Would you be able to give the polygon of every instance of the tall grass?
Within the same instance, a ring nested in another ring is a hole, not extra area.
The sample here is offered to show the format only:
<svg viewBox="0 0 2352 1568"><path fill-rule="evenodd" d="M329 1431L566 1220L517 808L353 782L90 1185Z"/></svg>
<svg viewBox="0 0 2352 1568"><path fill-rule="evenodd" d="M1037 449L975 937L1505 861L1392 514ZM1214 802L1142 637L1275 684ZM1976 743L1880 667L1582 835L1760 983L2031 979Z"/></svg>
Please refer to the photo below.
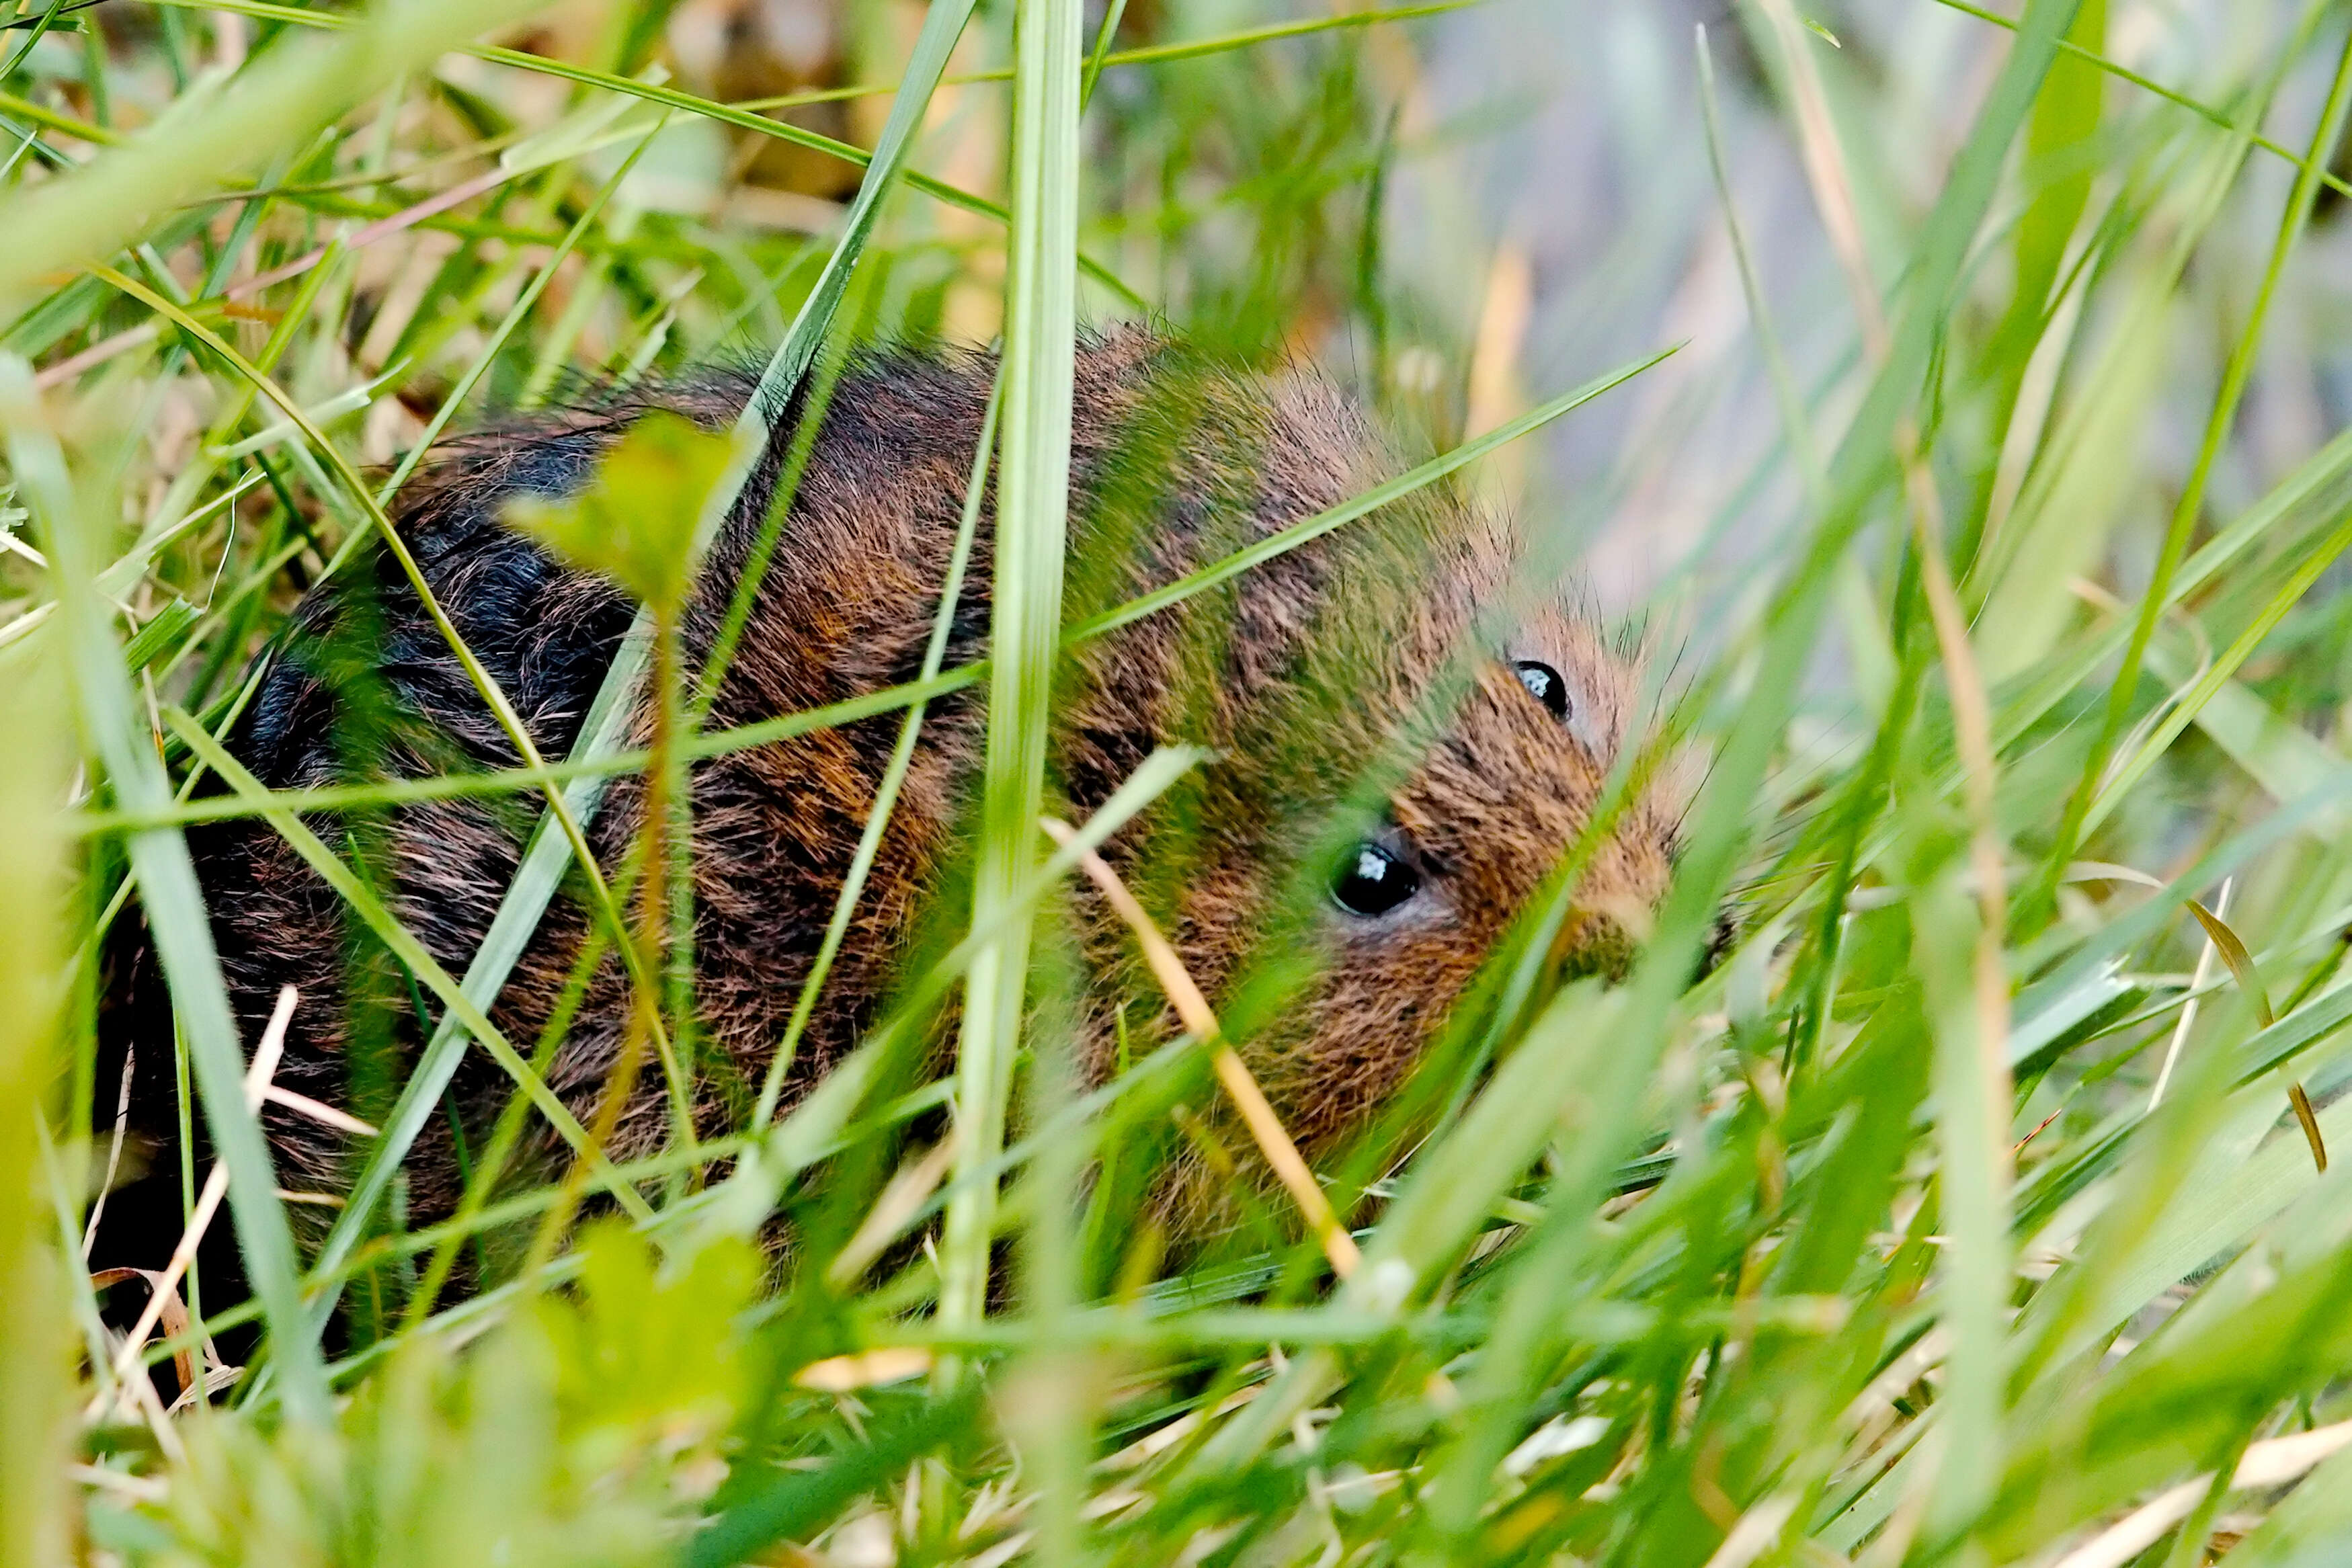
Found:
<svg viewBox="0 0 2352 1568"><path fill-rule="evenodd" d="M1549 334L1512 328L1515 235L1489 248L1438 216L1464 148L1514 132L1432 106L1511 4L1235 17L1191 3L1087 14L1075 0L842 7L856 47L825 81L728 103L689 68L690 29L716 7L23 5L0 37L0 1562L2237 1563L2333 1562L2352 1550L2352 439L2337 431L2352 17L2331 3L1908 1L1711 16L1696 41L1691 148L1713 179L1639 204ZM1064 892L1089 855L1210 758L1181 747L1148 760L1092 819L1049 836L1055 671L1074 646L1263 568L1433 483L1517 507L1540 590L1611 516L1654 523L1662 475L1713 480L1696 544L1656 548L1639 603L1671 692L1660 747L1628 749L1598 824L1673 745L1704 759L1672 892L1628 979L1559 984L1547 962L1588 842L1494 956L1401 1113L1321 1163L1349 1242L1276 1218L1167 1265L1122 1146L1201 1123L1216 1020L1088 1082L1070 1059ZM914 683L803 715L711 728L708 686L677 655L677 582L652 577L571 757L544 758L507 711L522 767L270 792L223 746L255 686L245 672L301 596L377 536L425 445L500 408L662 373L761 340L768 368L733 436L698 456L622 452L582 506L657 493L671 566L689 562L735 505L781 408L818 410L872 335L1000 337L951 582L993 497L992 660L950 661L951 586ZM878 1026L820 1085L786 1093L800 1000L747 1120L699 1139L677 812L693 760L887 714L898 737L824 960L853 918L930 703L984 689L990 715L965 901ZM1063 604L1078 329L1150 309L1220 347L1317 359L1437 456L1131 602ZM317 1248L298 1249L184 832L230 815L265 823L415 980L428 1043L355 1099L377 1131ZM144 920L170 986L192 1214L216 1149L247 1298L193 1276L119 1381L123 1294L83 1244L110 1172L118 1086L97 1021L117 921ZM674 1076L675 1136L623 1162L547 1082L560 1033L509 1039L493 1005L569 876L632 969L648 1059ZM425 800L490 798L538 822L487 940L461 975L384 896L367 831ZM474 1053L510 1081L513 1103L451 1219L413 1227L399 1168ZM1696 235L1692 327L1603 352L1670 220ZM607 781L652 769L642 843L583 869ZM779 191L746 154L768 141L837 160L855 196ZM541 1118L580 1152L571 1182L496 1177ZM889 96L869 146L791 118ZM951 1051L924 1057L925 1021L961 999Z"/></svg>

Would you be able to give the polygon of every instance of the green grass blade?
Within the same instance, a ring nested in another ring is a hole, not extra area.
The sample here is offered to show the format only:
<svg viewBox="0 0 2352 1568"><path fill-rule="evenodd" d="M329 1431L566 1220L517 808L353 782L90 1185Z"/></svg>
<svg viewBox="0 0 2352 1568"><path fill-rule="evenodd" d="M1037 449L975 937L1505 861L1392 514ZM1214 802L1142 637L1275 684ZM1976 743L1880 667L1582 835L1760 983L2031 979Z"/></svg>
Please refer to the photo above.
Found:
<svg viewBox="0 0 2352 1568"><path fill-rule="evenodd" d="M30 1564L65 1561L68 1537L65 1470L72 1451L69 1329L58 1253L36 1197L43 1134L58 1113L58 1067L64 1059L58 976L64 968L61 937L70 929L62 809L71 785L72 746L66 695L54 660L0 682L0 733L11 737L11 763L0 775L0 819L10 825L0 838L0 995L12 998L0 1021L0 1563ZM88 1354L103 1377L109 1349L101 1335Z"/></svg>
<svg viewBox="0 0 2352 1568"><path fill-rule="evenodd" d="M2220 129L2235 131L2239 127L2229 115L2176 89L2160 83L2069 38L2061 42L2061 51L2105 73L2184 109ZM2352 185L2322 165L2272 139L2258 134L2252 137L2250 142L2308 173L2339 194L2352 195ZM2019 26L2014 19L1963 0L1936 0L1937 4L2012 32Z"/></svg>
<svg viewBox="0 0 2352 1568"><path fill-rule="evenodd" d="M323 1427L331 1416L317 1337L301 1312L293 1239L278 1198L268 1145L244 1092L245 1060L214 945L203 894L181 832L164 827L129 836L128 850L176 1013L185 1030L214 1147L228 1171L231 1214L254 1294L263 1302L286 1408L296 1420ZM54 573L74 697L88 744L100 758L116 796L136 808L152 810L170 804L171 787L137 714L134 695L91 583L96 570L61 450L46 426L28 366L19 358L0 359L0 421L6 428L11 463L24 497L38 512Z"/></svg>
<svg viewBox="0 0 2352 1568"><path fill-rule="evenodd" d="M926 705L919 701L908 706L824 934L763 1081L751 1125L763 1128L774 1116L790 1065L842 944L890 821L920 732ZM1001 406L1001 382L984 413L960 521L919 680L929 681L937 676L946 651L980 515Z"/></svg>
<svg viewBox="0 0 2352 1568"><path fill-rule="evenodd" d="M1027 986L1031 932L1025 908L1013 902L1036 863L1051 694L1059 641L1075 361L1079 98L1083 56L1080 8L1075 0L1022 0L1015 16L1011 242L1006 287L1002 453L998 478L987 736L975 861L972 925L1006 927L976 958L968 984L958 1060L958 1166L966 1172L992 1162L1000 1149ZM995 1193L982 1184L950 1208L943 1239L940 1316L949 1327L964 1326L984 1316Z"/></svg>
<svg viewBox="0 0 2352 1568"><path fill-rule="evenodd" d="M586 1157L618 1203L639 1218L650 1218L652 1211L634 1191L613 1176L610 1165L570 1112L420 941L398 921L367 885L294 814L278 809L263 816L303 859L351 907L394 955L486 1048L568 1145ZM236 790L251 796L264 792L250 772L187 715L176 709L165 709L166 720L190 748Z"/></svg>
<svg viewBox="0 0 2352 1568"><path fill-rule="evenodd" d="M2134 698L2144 657L2193 531L2201 518L2208 485L2252 374L2269 310L2288 258L2309 219L2319 188L2317 172L2336 141L2352 103L2352 38L2348 37L2339 56L2329 95L2315 127L2310 153L2302 162L2280 220L2262 281L2224 369L2197 455L2176 504L2108 697L2099 731L2058 831L2035 899L2048 898L2099 805L2106 766L2124 728Z"/></svg>

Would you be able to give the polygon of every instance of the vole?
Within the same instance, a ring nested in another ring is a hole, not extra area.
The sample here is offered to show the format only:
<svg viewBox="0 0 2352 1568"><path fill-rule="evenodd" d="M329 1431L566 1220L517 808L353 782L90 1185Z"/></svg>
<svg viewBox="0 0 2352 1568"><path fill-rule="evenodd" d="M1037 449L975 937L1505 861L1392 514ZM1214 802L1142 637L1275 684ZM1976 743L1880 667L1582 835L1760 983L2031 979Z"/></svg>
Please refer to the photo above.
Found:
<svg viewBox="0 0 2352 1568"><path fill-rule="evenodd" d="M1105 855L1150 908L1199 985L1219 1002L1263 941L1310 957L1307 980L1243 1051L1294 1137L1312 1156L1365 1121L1402 1082L1486 955L1580 835L1621 749L1641 743L1639 658L1555 596L1513 596L1510 535L1465 494L1435 486L1070 652L1057 690L1048 789L1057 810L1082 821L1158 747L1188 742L1212 758L1110 841ZM720 730L871 693L917 676L948 567L995 365L979 350L892 348L856 355L839 377L707 729ZM1139 329L1083 343L1076 368L1066 615L1071 622L1174 580L1354 496L1401 469L1365 414L1312 373L1258 374ZM723 429L751 394L748 373L712 371L592 407L509 421L453 443L401 500L396 519L435 593L550 758L567 753L633 612L609 582L561 565L499 519L513 497L576 491L622 430L656 406ZM810 968L901 722L898 712L700 761L693 771L694 1002L708 1051L738 1083L761 1081ZM516 764L520 760L388 556L309 596L229 738L229 749L271 789ZM190 831L236 1012L250 1043L285 984L301 991L278 1082L331 1105L385 1103L397 1074L354 1083L382 1045L405 1072L433 1011L291 849L258 819L233 819ZM903 980L918 913L961 862L983 748L983 689L934 702L854 924L789 1071L787 1105L856 1045ZM335 848L370 856L396 912L452 975L463 972L496 912L538 804L531 796L419 802L362 824L313 821ZM1560 951L1570 972L1621 970L1669 883L1683 800L1663 780L1635 794L1582 871ZM1122 925L1074 880L1087 1071L1178 1032ZM407 1223L419 1226L454 1211L467 1145L478 1152L511 1084L476 1051L408 1161ZM700 668L769 507L801 411L795 403L708 556L683 632L689 668ZM547 1076L585 1124L626 1029L627 981L608 956ZM492 1016L526 1050L551 1015L587 925L568 897L551 908ZM265 1110L285 1188L334 1194L357 1158L341 1134L274 1104ZM949 667L987 655L992 514L985 510L953 623ZM613 1139L615 1160L655 1153L670 1131L661 1074L647 1071ZM590 830L604 863L617 868L642 814L639 781L621 779ZM727 1133L744 1101L706 1071L699 1134ZM542 1179L562 1149L535 1120ZM142 1076L170 1051L142 1040Z"/></svg>

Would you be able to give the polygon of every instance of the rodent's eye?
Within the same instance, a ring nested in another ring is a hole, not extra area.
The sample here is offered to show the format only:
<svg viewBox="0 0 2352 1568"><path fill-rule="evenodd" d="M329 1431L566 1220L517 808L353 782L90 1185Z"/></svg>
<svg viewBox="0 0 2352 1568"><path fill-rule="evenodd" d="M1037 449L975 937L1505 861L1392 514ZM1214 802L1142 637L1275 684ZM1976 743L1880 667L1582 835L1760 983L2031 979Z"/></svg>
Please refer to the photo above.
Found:
<svg viewBox="0 0 2352 1568"><path fill-rule="evenodd" d="M1362 918L1376 917L1391 912L1411 898L1422 884L1420 875L1405 860L1379 843L1367 841L1358 844L1340 867L1332 885L1332 897L1344 911Z"/></svg>
<svg viewBox="0 0 2352 1568"><path fill-rule="evenodd" d="M1512 668L1518 680L1556 718L1564 720L1570 716L1571 706L1567 683L1560 674L1551 666L1539 661L1521 660L1514 662Z"/></svg>

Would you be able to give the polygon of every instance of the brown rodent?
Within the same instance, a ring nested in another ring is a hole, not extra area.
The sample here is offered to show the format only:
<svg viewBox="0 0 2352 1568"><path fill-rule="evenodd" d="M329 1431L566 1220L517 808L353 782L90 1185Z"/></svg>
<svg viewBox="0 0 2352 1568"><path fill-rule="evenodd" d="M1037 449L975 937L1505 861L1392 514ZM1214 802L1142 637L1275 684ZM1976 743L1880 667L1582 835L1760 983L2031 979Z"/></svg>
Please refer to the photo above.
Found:
<svg viewBox="0 0 2352 1568"><path fill-rule="evenodd" d="M1426 489L1074 652L1058 688L1049 787L1058 809L1082 821L1158 746L1182 741L1215 757L1112 841L1107 856L1148 904L1213 1002L1266 941L1316 959L1301 988L1243 1048L1276 1109L1310 1155L1361 1123L1396 1090L1486 955L1584 829L1618 749L1637 740L1637 662L1556 598L1507 605L1514 551L1478 507L1444 486ZM935 616L994 366L977 352L893 350L856 357L838 382L738 653L708 722L716 730L838 701L914 678ZM1139 331L1086 343L1077 364L1066 615L1073 620L1157 587L1359 493L1398 469L1355 408L1311 374L1256 375ZM711 1058L698 1113L704 1135L727 1132L774 1051L819 943L901 719L896 712L698 763L693 778L696 1007ZM498 519L511 497L576 487L616 434L646 406L669 406L720 428L749 396L750 377L722 372L599 408L530 418L457 441L403 501L399 522L438 599L551 757L567 751L632 611L604 580L561 567ZM515 764L518 759L389 559L307 600L230 744L270 788ZM264 823L232 819L191 832L240 1025L256 1039L282 985L302 991L278 1081L328 1103L380 1110L421 1042L427 1007L321 883ZM854 925L791 1069L787 1105L856 1044L901 979L919 912L955 868L982 749L982 695L974 687L934 704ZM535 800L438 800L320 830L371 862L399 915L451 974L463 972L514 873ZM1663 783L1633 799L1583 872L1561 950L1570 970L1619 970L1669 883L1681 800ZM1118 1030L1136 1053L1177 1032L1126 933L1085 887L1073 887L1090 1071L1105 1074ZM446 1217L462 1187L453 1121L477 1152L511 1085L475 1051L408 1162L407 1223ZM698 668L769 507L796 407L710 553L684 638ZM627 983L608 957L548 1078L586 1123L625 1029ZM580 904L560 898L492 1013L526 1050L548 1019L586 928ZM283 1186L331 1193L349 1177L347 1145L317 1124L269 1107ZM984 656L991 589L985 513L947 656L950 667ZM649 1070L616 1131L616 1159L654 1153L670 1131L661 1076ZM638 781L621 780L591 830L602 861L616 867L642 813ZM560 1150L550 1133L536 1147L542 1178ZM1383 755L1402 759L1363 807Z"/></svg>

